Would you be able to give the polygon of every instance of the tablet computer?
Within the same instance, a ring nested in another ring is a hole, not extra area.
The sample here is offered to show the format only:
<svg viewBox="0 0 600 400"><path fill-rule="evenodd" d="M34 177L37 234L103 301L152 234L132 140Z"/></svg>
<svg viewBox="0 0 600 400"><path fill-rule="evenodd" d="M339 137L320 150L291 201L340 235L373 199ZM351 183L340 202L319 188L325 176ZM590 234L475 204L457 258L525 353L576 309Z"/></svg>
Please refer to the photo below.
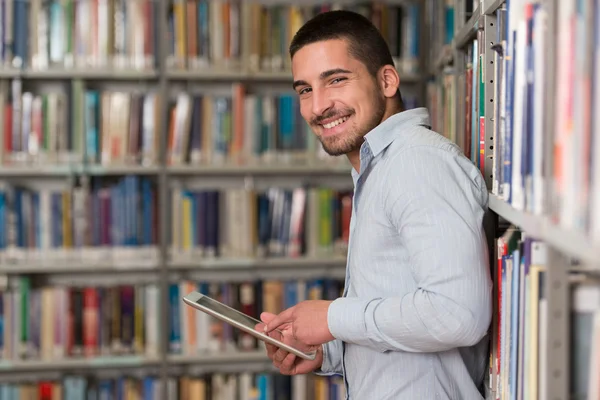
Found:
<svg viewBox="0 0 600 400"><path fill-rule="evenodd" d="M250 334L260 340L285 350L297 356L307 360L314 360L316 356L316 351L308 352L302 351L269 336L263 332L255 330L255 325L263 322L256 319L203 294L193 291L183 297L183 301L190 306L195 308Z"/></svg>

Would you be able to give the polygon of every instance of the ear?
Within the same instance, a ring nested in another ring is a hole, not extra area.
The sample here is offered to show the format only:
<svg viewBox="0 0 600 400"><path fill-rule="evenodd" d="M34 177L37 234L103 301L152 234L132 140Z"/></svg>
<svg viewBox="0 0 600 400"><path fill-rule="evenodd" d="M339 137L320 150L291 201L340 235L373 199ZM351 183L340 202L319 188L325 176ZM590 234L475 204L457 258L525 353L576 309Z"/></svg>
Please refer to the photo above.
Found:
<svg viewBox="0 0 600 400"><path fill-rule="evenodd" d="M386 98L390 98L395 96L398 90L400 83L400 78L398 73L396 69L391 65L385 65L380 69L379 74L379 81L382 92Z"/></svg>

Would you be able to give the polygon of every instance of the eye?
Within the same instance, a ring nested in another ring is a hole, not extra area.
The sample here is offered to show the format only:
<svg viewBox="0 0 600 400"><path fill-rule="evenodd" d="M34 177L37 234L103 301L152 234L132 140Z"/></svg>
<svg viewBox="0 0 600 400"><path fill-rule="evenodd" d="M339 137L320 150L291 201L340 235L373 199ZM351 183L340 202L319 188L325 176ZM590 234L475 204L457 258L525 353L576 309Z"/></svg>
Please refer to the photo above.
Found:
<svg viewBox="0 0 600 400"><path fill-rule="evenodd" d="M336 77L338 78L334 78L331 82L332 83L334 83L332 84L338 83L344 80L346 80L346 78L344 77Z"/></svg>
<svg viewBox="0 0 600 400"><path fill-rule="evenodd" d="M306 87L308 88L303 88L298 91L299 95L307 94L310 90L310 88Z"/></svg>

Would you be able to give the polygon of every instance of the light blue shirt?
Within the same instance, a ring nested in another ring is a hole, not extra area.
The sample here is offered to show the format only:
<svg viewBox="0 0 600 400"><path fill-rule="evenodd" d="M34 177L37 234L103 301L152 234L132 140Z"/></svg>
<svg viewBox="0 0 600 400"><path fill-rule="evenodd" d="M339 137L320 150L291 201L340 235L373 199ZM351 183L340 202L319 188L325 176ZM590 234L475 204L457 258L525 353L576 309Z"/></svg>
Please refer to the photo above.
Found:
<svg viewBox="0 0 600 400"><path fill-rule="evenodd" d="M484 180L476 166L463 155L459 147L441 135L430 130L429 115L425 108L417 108L394 115L367 134L360 151L360 173L352 169L354 193L344 296L333 301L328 311L328 326L336 340L324 345L324 361L319 375L343 374L348 400L415 400L442 399L463 400L482 399L479 389L486 375L489 356L487 335L492 313L492 289L487 242L483 225L484 214L487 210L488 193Z"/></svg>

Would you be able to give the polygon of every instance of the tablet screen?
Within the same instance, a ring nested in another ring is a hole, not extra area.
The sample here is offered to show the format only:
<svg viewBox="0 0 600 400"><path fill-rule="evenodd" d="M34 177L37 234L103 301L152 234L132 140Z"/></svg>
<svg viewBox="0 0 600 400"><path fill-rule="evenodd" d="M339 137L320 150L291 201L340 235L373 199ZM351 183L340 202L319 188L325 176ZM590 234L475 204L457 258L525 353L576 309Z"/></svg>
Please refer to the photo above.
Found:
<svg viewBox="0 0 600 400"><path fill-rule="evenodd" d="M273 332L266 335L262 332L256 330L255 327L260 321L220 302L197 292L192 292L185 296L183 300L192 306L196 305L198 309L211 315L215 315L216 317L244 330L248 330L252 335L266 342L285 349L290 352L300 357L310 360L314 360L317 351L306 353L282 342L271 335ZM275 330L279 333L280 338L282 334L279 330Z"/></svg>
<svg viewBox="0 0 600 400"><path fill-rule="evenodd" d="M218 313L227 317L237 322L242 324L247 327L255 330L255 325L262 322L255 319L234 309L227 306L206 296L202 296L198 300L194 301L198 304L213 310Z"/></svg>

